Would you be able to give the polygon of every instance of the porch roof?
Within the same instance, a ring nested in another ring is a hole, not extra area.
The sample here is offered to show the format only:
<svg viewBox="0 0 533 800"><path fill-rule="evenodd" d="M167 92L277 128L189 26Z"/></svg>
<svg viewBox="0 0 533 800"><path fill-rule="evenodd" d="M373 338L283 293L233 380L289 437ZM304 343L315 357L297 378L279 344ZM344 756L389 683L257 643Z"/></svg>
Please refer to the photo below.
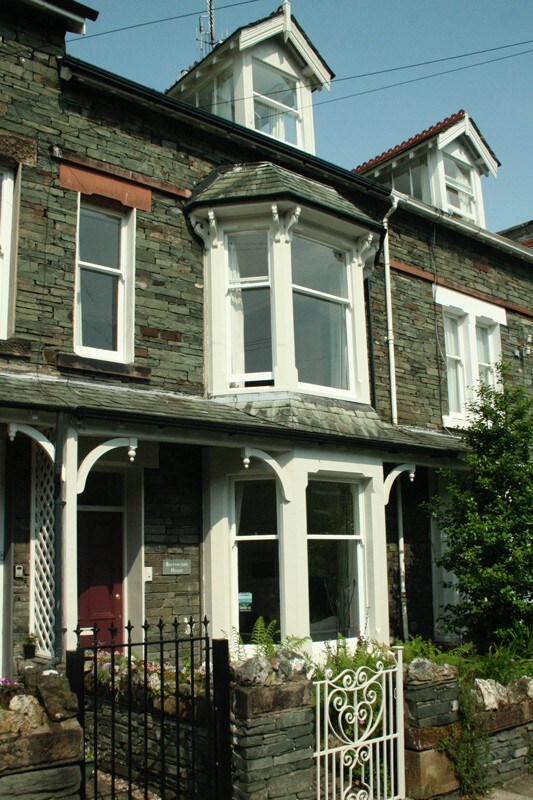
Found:
<svg viewBox="0 0 533 800"><path fill-rule="evenodd" d="M268 396L233 396L215 400L123 384L106 386L92 381L7 371L0 372L1 391L0 408L35 409L52 412L63 411L81 418L183 427L189 429L287 439L304 444L326 444L346 447L356 445L367 448L397 451L447 452L454 455L465 449L458 437L438 432L391 425L383 422L371 406L289 393L273 393Z"/></svg>

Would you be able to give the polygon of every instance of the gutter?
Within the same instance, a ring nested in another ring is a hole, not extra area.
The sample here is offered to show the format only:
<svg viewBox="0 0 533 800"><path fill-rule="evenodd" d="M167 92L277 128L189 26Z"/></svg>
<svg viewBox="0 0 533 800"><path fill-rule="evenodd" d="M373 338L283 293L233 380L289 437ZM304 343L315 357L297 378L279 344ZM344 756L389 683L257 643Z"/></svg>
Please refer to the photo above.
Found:
<svg viewBox="0 0 533 800"><path fill-rule="evenodd" d="M488 245L514 256L533 263L533 250L510 240L503 236L478 227L471 223L453 216L437 208L428 205L416 199L392 189L390 196L403 208L452 229L456 232L478 240Z"/></svg>

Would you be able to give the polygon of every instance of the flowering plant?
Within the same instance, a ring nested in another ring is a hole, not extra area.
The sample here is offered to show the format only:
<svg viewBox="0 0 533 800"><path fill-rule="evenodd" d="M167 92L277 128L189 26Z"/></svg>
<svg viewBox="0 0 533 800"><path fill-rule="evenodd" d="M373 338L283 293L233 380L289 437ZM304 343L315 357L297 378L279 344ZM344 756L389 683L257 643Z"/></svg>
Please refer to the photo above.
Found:
<svg viewBox="0 0 533 800"><path fill-rule="evenodd" d="M23 637L22 641L22 645L32 645L36 646L38 642L38 638L37 637L34 633L30 632L29 632Z"/></svg>
<svg viewBox="0 0 533 800"><path fill-rule="evenodd" d="M9 679L4 677L0 677L0 708L9 708L10 701L13 696L22 692L23 688L22 684L18 681Z"/></svg>

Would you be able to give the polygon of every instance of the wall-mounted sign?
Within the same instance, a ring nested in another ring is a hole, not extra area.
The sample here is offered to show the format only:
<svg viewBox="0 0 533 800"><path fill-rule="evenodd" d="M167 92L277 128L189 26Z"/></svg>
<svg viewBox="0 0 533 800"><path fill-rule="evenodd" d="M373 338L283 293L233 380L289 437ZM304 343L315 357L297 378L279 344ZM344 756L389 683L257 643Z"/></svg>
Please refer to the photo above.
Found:
<svg viewBox="0 0 533 800"><path fill-rule="evenodd" d="M238 595L239 611L240 613L247 612L251 612L252 608L252 592L240 592Z"/></svg>
<svg viewBox="0 0 533 800"><path fill-rule="evenodd" d="M191 559L164 559L162 573L164 575L186 575L191 574Z"/></svg>

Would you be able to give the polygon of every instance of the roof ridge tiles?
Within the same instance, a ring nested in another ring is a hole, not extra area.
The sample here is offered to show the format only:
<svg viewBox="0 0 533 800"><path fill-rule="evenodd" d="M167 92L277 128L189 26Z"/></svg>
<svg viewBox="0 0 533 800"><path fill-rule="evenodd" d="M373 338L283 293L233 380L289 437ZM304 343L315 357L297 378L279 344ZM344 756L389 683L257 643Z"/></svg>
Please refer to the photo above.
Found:
<svg viewBox="0 0 533 800"><path fill-rule="evenodd" d="M447 117L408 139L352 169L353 174L357 174L399 153L417 143L422 141L438 132L443 130L462 119L467 115L464 109L460 109L459 111Z"/></svg>

